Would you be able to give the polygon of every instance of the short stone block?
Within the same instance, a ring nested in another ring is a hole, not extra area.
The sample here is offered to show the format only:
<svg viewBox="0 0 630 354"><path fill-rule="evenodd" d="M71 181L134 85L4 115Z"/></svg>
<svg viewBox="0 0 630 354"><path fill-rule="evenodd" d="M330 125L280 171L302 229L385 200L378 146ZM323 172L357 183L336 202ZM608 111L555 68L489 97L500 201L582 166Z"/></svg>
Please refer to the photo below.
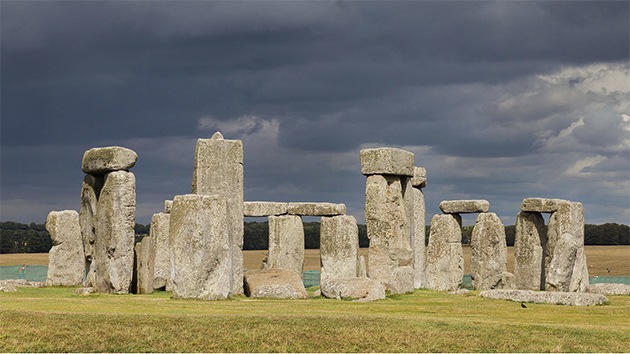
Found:
<svg viewBox="0 0 630 354"><path fill-rule="evenodd" d="M413 177L414 175L414 154L408 151L396 148L386 147L378 148L364 149L360 151L361 169L361 173L365 175L373 175L377 174L386 175L393 175Z"/></svg>
<svg viewBox="0 0 630 354"><path fill-rule="evenodd" d="M171 212L173 201L171 200L165 200L164 205L164 213L168 213L167 214Z"/></svg>
<svg viewBox="0 0 630 354"><path fill-rule="evenodd" d="M411 180L412 186L416 188L422 188L426 187L427 180L426 175L426 169L423 167L414 167L414 174Z"/></svg>
<svg viewBox="0 0 630 354"><path fill-rule="evenodd" d="M285 269L277 268L263 270L249 271L244 273L244 290L246 295L253 298L269 298L292 299L304 299L308 298L308 294L305 289L300 276L297 272Z"/></svg>
<svg viewBox="0 0 630 354"><path fill-rule="evenodd" d="M153 285L154 275L154 244L151 237L146 236L140 242L136 243L135 248L136 270L135 268L136 282L136 294L148 294L152 293L154 289Z"/></svg>
<svg viewBox="0 0 630 354"><path fill-rule="evenodd" d="M127 148L116 146L112 146L110 147L93 148L86 151L83 156L82 163L82 169L85 173L94 174L104 174L111 171L128 170L134 166L137 160L138 156L133 150Z"/></svg>
<svg viewBox="0 0 630 354"><path fill-rule="evenodd" d="M269 234L269 249L267 259L263 265L264 269L281 268L291 270L296 272L301 276L303 271L304 261L304 231L301 217L293 215L285 215L281 216L268 216Z"/></svg>
<svg viewBox="0 0 630 354"><path fill-rule="evenodd" d="M244 202L243 211L245 217L262 217L284 215L288 214L288 203L284 202L271 202L254 201L250 202Z"/></svg>
<svg viewBox="0 0 630 354"><path fill-rule="evenodd" d="M479 213L488 212L490 204L487 200L453 200L451 201L442 201L439 206L440 210L444 213L449 214L459 213L457 214L466 213Z"/></svg>
<svg viewBox="0 0 630 354"><path fill-rule="evenodd" d="M73 210L66 210L64 211L53 211L49 213L46 222L46 228L50 235L52 242L52 247L49 252L49 261L46 285L53 286L74 286L82 283L85 266L84 252L79 221L79 214Z"/></svg>

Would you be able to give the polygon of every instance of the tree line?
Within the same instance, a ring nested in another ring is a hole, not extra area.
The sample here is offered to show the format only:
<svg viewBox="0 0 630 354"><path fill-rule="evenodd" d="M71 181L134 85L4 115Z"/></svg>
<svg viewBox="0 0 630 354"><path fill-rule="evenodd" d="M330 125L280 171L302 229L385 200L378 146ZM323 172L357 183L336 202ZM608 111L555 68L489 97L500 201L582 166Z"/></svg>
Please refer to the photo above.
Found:
<svg viewBox="0 0 630 354"><path fill-rule="evenodd" d="M8 221L0 223L0 254L19 253L47 253L53 245L44 224L25 224ZM622 224L608 223L599 225L585 224L585 245L630 245L630 226ZM268 222L244 222L244 250L263 250L268 249ZM318 249L320 242L320 222L304 222L305 249ZM369 247L369 242L366 226L361 224L358 226L360 247ZM150 233L150 225L135 224L136 242ZM505 227L507 246L513 246L515 237L515 225ZM468 244L471 238L473 226L463 226L462 231L462 243ZM428 243L429 233L429 226L425 227L425 243Z"/></svg>

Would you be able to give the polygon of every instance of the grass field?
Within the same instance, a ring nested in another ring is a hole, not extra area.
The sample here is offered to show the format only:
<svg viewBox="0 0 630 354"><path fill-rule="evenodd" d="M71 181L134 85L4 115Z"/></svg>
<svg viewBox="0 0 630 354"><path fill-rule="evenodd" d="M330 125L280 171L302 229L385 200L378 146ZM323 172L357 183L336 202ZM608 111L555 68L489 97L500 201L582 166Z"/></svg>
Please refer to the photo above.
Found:
<svg viewBox="0 0 630 354"><path fill-rule="evenodd" d="M589 274L592 276L630 276L630 246L585 246L587 259L589 266ZM24 263L30 265L47 265L48 261L48 254L0 254L0 266L19 265ZM245 269L259 269L263 259L267 252L268 251L244 251L244 265ZM316 270L320 269L319 250L306 250L304 270ZM465 273L469 274L470 256L470 247L464 247ZM513 247L508 247L508 258L507 267L510 272L513 270ZM368 258L368 249L365 248L360 250L361 254Z"/></svg>

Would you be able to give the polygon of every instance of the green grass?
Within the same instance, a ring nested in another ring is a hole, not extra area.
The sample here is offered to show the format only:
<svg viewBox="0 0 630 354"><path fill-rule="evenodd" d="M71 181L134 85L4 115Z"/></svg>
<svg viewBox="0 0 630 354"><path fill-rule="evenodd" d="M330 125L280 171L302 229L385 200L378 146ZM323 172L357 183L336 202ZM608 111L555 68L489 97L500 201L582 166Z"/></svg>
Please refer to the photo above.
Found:
<svg viewBox="0 0 630 354"><path fill-rule="evenodd" d="M160 292L149 295L75 295L73 288L30 289L22 288L17 293L0 293L0 352L383 352L630 352L630 297L610 297L609 305L590 307L570 307L554 305L530 304L523 310L519 303L421 290L409 295L391 296L384 300L370 303L357 303L316 298L305 300L255 300L242 297L224 301L175 300L170 298L170 293Z"/></svg>

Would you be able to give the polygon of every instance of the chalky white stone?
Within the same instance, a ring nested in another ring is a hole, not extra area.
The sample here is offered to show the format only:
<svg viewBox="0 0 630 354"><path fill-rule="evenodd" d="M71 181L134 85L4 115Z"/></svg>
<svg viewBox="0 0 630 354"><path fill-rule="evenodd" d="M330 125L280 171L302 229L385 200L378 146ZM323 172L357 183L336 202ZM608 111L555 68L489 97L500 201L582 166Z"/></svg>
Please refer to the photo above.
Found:
<svg viewBox="0 0 630 354"><path fill-rule="evenodd" d="M230 294L234 295L243 294L243 257L242 252L244 232L243 206L244 202L244 185L243 146L241 140L225 140L220 132L216 132L211 139L198 139L195 153L194 170L192 180L192 194L219 195L225 197L227 202L228 224L228 233L231 239L232 250L231 254L232 260L232 288Z"/></svg>
<svg viewBox="0 0 630 354"><path fill-rule="evenodd" d="M164 288L167 290L172 290L171 271L171 265L169 239L170 214L164 213L157 213L152 216L150 228L150 237L152 238L154 246L154 269L153 288L156 289Z"/></svg>
<svg viewBox="0 0 630 354"><path fill-rule="evenodd" d="M291 270L296 272L301 276L303 271L304 261L304 231L301 217L293 215L285 215L281 216L268 216L269 234L269 249L266 262L263 266L267 269L280 268Z"/></svg>
<svg viewBox="0 0 630 354"><path fill-rule="evenodd" d="M186 195L175 196L170 216L169 242L171 250L171 272L174 298L192 298L206 300L224 299L228 297L232 288L232 249L228 229L227 202L225 198L217 195L207 195L190 194Z"/></svg>
<svg viewBox="0 0 630 354"><path fill-rule="evenodd" d="M459 214L464 213L481 213L488 212L490 204L487 200L452 200L450 201L442 201L439 205L440 210L445 213L451 214L455 213Z"/></svg>
<svg viewBox="0 0 630 354"><path fill-rule="evenodd" d="M82 284L85 267L85 259L79 222L79 216L77 212L73 210L66 210L64 211L53 211L49 213L46 222L46 228L50 235L52 242L52 247L49 252L48 259L49 261L46 285L51 286L74 286Z"/></svg>
<svg viewBox="0 0 630 354"><path fill-rule="evenodd" d="M153 284L154 276L154 254L155 256L153 239L150 237L145 237L139 242L135 244L136 267L136 294L149 294L153 292L154 288Z"/></svg>
<svg viewBox="0 0 630 354"><path fill-rule="evenodd" d="M329 279L321 282L321 294L327 298L338 299L351 299L357 302L366 302L384 299L386 294L384 286L378 281L366 278L337 278L333 279Z"/></svg>
<svg viewBox="0 0 630 354"><path fill-rule="evenodd" d="M516 217L514 252L514 280L516 289L531 290L544 290L545 279L544 264L544 251L547 241L547 230L542 215L537 212L520 212Z"/></svg>
<svg viewBox="0 0 630 354"><path fill-rule="evenodd" d="M477 218L473 229L470 243L471 247L471 273L473 288L476 290L487 290L491 289L504 288L503 278L506 271L507 255L507 249L505 229L499 217L494 213L480 213Z"/></svg>
<svg viewBox="0 0 630 354"><path fill-rule="evenodd" d="M273 202L253 201L251 202L244 202L243 210L244 216L249 217L262 217L284 215L288 214L288 203L284 202Z"/></svg>
<svg viewBox="0 0 630 354"><path fill-rule="evenodd" d="M314 202L310 203L304 202L292 202L288 204L288 214L292 215L307 216L329 216L344 215L346 212L346 208L345 204L323 203L318 203Z"/></svg>
<svg viewBox="0 0 630 354"><path fill-rule="evenodd" d="M96 214L94 252L92 266L94 270L94 286L100 293L115 293L124 294L129 292L133 274L136 198L135 177L133 173L125 171L114 171L105 175L105 181L98 199Z"/></svg>
<svg viewBox="0 0 630 354"><path fill-rule="evenodd" d="M414 167L414 174L411 181L412 181L412 186L416 188L422 188L426 187L427 180L426 175L426 169L423 167Z"/></svg>
<svg viewBox="0 0 630 354"><path fill-rule="evenodd" d="M320 251L321 263L320 282L337 278L352 278L358 276L360 270L358 228L356 220L353 216L345 216L322 217L320 224Z"/></svg>
<svg viewBox="0 0 630 354"><path fill-rule="evenodd" d="M128 170L134 166L137 160L138 156L133 150L118 146L111 146L109 147L93 148L86 151L83 156L82 163L82 170L88 174L104 174L111 171Z"/></svg>
<svg viewBox="0 0 630 354"><path fill-rule="evenodd" d="M429 242L427 248L425 277L426 275L426 287L433 290L452 291L459 289L462 283L464 274L463 265L463 251L461 243L462 236L461 229L461 217L457 214L438 214L433 216L431 223Z"/></svg>
<svg viewBox="0 0 630 354"><path fill-rule="evenodd" d="M396 148L386 147L365 149L360 151L361 169L361 173L365 175L392 175L414 177L414 154L408 151Z"/></svg>
<svg viewBox="0 0 630 354"><path fill-rule="evenodd" d="M294 271L280 268L250 271L244 272L244 290L246 295L253 298L269 298L292 299L308 299L308 294L304 287L300 274Z"/></svg>
<svg viewBox="0 0 630 354"><path fill-rule="evenodd" d="M493 299L503 299L518 302L525 302L542 303L572 306L588 306L601 305L609 300L604 296L599 294L568 292L551 292L543 291L521 290L508 290L495 289L483 291L478 296Z"/></svg>
<svg viewBox="0 0 630 354"><path fill-rule="evenodd" d="M551 213L557 211L560 205L568 202L567 200L546 198L525 198L521 204L521 211L528 212Z"/></svg>

